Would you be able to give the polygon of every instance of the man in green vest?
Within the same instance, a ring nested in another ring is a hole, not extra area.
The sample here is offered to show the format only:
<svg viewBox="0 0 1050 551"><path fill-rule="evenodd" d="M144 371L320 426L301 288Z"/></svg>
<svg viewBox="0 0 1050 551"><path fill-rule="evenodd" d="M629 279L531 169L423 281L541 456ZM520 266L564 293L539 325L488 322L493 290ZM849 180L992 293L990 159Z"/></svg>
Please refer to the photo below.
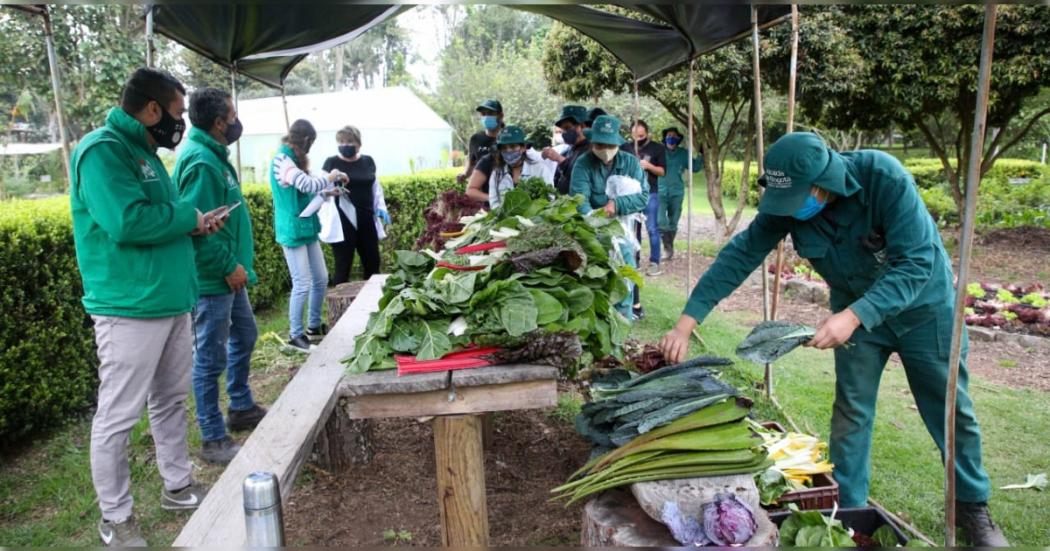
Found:
<svg viewBox="0 0 1050 551"><path fill-rule="evenodd" d="M77 259L84 290L82 302L93 320L100 365L97 409L92 424L90 451L92 477L102 514L97 530L106 546L146 545L134 518L127 447L130 433L147 404L157 463L164 484L160 507L173 510L197 508L207 491L193 480L186 439L187 426L185 402L190 386L192 338L190 315L198 294L192 235L207 235L222 229L223 221L219 212L204 213L180 198L156 150L158 146L174 149L184 134L185 89L167 72L144 68L135 71L124 86L120 107L110 109L105 125L83 137L71 159L71 210Z"/></svg>
<svg viewBox="0 0 1050 551"><path fill-rule="evenodd" d="M225 431L252 429L261 421L267 411L254 402L248 380L251 356L258 334L247 290L248 285L258 283L253 267L254 248L251 222L236 172L228 160L230 144L238 140L243 129L229 93L219 89L206 87L195 91L190 97L189 116L193 126L173 172L173 179L181 196L201 210L227 209L226 223L222 230L213 235L193 238L200 291L193 315L195 335L194 347L193 386L198 421L201 431L203 460L216 464L228 464L240 449ZM225 424L218 402L219 395L218 378L224 371L230 410Z"/></svg>
<svg viewBox="0 0 1050 551"><path fill-rule="evenodd" d="M830 452L842 507L859 507L867 503L870 477L870 451L878 387L885 364L893 352L900 356L921 417L943 455L945 435L944 413L955 294L951 262L934 223L919 196L913 178L895 158L881 151L834 152L814 133L794 132L779 139L765 156L764 192L754 222L726 245L694 289L677 324L659 343L671 363L683 359L693 330L717 304L743 282L779 242L789 234L798 255L807 259L830 286L832 315L821 324L808 346L835 351L836 391L831 424ZM957 524L975 547L1009 545L989 515L990 479L982 466L980 430L967 389L968 378L964 347L956 408L956 450Z"/></svg>

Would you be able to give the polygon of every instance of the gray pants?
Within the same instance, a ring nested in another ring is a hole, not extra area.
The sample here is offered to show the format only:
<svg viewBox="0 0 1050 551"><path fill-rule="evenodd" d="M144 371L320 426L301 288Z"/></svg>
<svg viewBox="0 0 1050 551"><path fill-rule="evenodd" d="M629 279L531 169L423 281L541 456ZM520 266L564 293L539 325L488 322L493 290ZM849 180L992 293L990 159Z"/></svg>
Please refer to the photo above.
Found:
<svg viewBox="0 0 1050 551"><path fill-rule="evenodd" d="M94 316L96 341L98 348L100 385L98 395L98 407L92 423L90 458L93 482L104 519L121 522L132 514L133 499L130 490L130 473L127 449L131 430L140 417L144 406L148 405L149 418L158 468L168 490L179 490L191 483L191 466L187 448L187 415L184 403L191 387L192 337L190 314L152 319Z"/></svg>

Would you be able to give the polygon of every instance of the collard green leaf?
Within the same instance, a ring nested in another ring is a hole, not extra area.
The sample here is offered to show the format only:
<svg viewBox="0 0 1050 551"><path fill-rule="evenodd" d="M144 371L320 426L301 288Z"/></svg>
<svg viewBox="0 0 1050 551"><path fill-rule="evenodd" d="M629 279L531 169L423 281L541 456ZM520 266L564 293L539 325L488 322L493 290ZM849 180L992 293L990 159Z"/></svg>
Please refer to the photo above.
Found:
<svg viewBox="0 0 1050 551"><path fill-rule="evenodd" d="M558 321L561 319L565 309L559 301L549 294L538 290L533 289L529 291L533 298L537 311L536 323L539 325L544 325Z"/></svg>
<svg viewBox="0 0 1050 551"><path fill-rule="evenodd" d="M815 333L813 328L803 325L782 321L768 321L758 324L740 344L735 352L742 358L759 364L772 363L798 346L812 339Z"/></svg>
<svg viewBox="0 0 1050 551"><path fill-rule="evenodd" d="M411 321L405 320L394 323L388 339L389 344L392 350L396 352L407 353L415 351L420 343L419 334L414 330L414 325Z"/></svg>
<svg viewBox="0 0 1050 551"><path fill-rule="evenodd" d="M416 360L430 360L439 359L452 351L450 340L447 333L449 325L448 320L439 320L427 321L417 320L415 324L414 330L418 332L420 342L419 349L416 355Z"/></svg>
<svg viewBox="0 0 1050 551"><path fill-rule="evenodd" d="M452 274L446 275L442 280L445 301L450 304L461 304L467 302L473 296L476 281L478 276L477 272L467 272L459 274Z"/></svg>

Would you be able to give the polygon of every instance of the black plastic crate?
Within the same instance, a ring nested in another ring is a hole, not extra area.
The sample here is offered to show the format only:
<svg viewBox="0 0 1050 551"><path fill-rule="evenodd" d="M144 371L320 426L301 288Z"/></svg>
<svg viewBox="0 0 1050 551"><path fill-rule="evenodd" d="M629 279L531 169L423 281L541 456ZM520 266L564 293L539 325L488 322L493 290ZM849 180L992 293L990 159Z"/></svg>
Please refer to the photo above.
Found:
<svg viewBox="0 0 1050 551"><path fill-rule="evenodd" d="M880 510L873 507L866 507L862 508L849 508L839 509L836 513L835 518L841 521L846 528L851 529L855 532L870 536L879 528L884 525L891 526L901 545L905 545L910 539ZM792 513L788 510L769 513L769 518L779 527ZM819 512L825 516L831 516L832 509L820 509Z"/></svg>

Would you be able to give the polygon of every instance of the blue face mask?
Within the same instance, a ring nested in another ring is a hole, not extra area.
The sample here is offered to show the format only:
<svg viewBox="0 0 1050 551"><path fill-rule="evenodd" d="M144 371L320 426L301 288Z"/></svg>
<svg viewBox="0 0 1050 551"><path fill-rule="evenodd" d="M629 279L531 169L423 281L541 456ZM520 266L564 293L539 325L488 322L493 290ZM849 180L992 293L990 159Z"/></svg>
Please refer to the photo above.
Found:
<svg viewBox="0 0 1050 551"><path fill-rule="evenodd" d="M665 138L664 143L668 146L676 146L681 142L681 138L679 138L669 136L669 137Z"/></svg>
<svg viewBox="0 0 1050 551"><path fill-rule="evenodd" d="M796 219L803 221L809 220L819 213L826 206L827 202L826 200L819 200L811 194L808 196L803 204L792 216Z"/></svg>
<svg viewBox="0 0 1050 551"><path fill-rule="evenodd" d="M481 116L481 123L484 128L489 131L497 129L499 126L499 121L497 116Z"/></svg>

